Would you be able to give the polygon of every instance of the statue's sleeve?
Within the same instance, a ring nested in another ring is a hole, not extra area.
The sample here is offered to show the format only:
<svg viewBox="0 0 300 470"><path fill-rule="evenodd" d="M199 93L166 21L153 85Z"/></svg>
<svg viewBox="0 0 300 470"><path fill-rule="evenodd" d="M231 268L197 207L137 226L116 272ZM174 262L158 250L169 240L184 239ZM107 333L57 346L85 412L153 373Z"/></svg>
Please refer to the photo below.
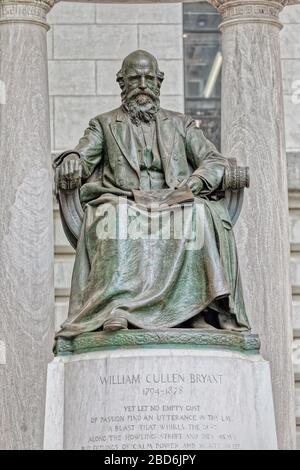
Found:
<svg viewBox="0 0 300 470"><path fill-rule="evenodd" d="M80 154L83 172L82 173L83 178L88 178L93 172L95 168L100 162L102 157L103 149L103 143L104 139L103 132L102 128L98 120L95 118L90 120L89 125L85 131L83 136L74 150Z"/></svg>
<svg viewBox="0 0 300 470"><path fill-rule="evenodd" d="M205 186L205 190L210 193L217 189L223 178L225 169L228 165L228 161L219 153L214 145L207 139L205 137L201 129L196 126L195 121L190 118L186 118L186 148L187 156L194 170L193 175L197 175L203 182Z"/></svg>

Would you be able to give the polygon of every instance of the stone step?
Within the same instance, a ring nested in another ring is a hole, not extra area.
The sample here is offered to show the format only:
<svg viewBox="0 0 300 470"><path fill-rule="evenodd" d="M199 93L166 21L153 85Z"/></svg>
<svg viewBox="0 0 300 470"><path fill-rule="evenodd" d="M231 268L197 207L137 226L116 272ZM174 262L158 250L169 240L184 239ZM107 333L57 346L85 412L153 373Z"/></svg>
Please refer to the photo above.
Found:
<svg viewBox="0 0 300 470"><path fill-rule="evenodd" d="M54 262L54 275L55 295L60 297L63 296L68 296L70 290L72 273L75 256L71 253L69 254L56 254Z"/></svg>
<svg viewBox="0 0 300 470"><path fill-rule="evenodd" d="M297 177L297 182L294 189L293 190L289 190L289 195L288 193L289 199L289 207L290 211L295 210L299 210L300 208L300 195L298 179Z"/></svg>
<svg viewBox="0 0 300 470"><path fill-rule="evenodd" d="M292 291L294 295L300 295L300 252L292 252L291 255L291 260L290 271L291 277Z"/></svg>
<svg viewBox="0 0 300 470"><path fill-rule="evenodd" d="M300 382L300 339L294 339L293 344L293 363L294 367L295 379L297 382Z"/></svg>
<svg viewBox="0 0 300 470"><path fill-rule="evenodd" d="M292 252L296 251L300 252L300 210L296 209L292 209L291 211L290 209L290 234L291 250Z"/></svg>
<svg viewBox="0 0 300 470"><path fill-rule="evenodd" d="M300 425L300 382L296 382L295 387L295 393L296 411L296 421L297 425Z"/></svg>
<svg viewBox="0 0 300 470"><path fill-rule="evenodd" d="M300 338L300 297L299 295L293 297L292 307L293 315L293 333L295 338Z"/></svg>
<svg viewBox="0 0 300 470"><path fill-rule="evenodd" d="M55 307L55 331L57 332L60 328L61 324L65 321L68 315L69 296L65 297L61 296L56 298Z"/></svg>

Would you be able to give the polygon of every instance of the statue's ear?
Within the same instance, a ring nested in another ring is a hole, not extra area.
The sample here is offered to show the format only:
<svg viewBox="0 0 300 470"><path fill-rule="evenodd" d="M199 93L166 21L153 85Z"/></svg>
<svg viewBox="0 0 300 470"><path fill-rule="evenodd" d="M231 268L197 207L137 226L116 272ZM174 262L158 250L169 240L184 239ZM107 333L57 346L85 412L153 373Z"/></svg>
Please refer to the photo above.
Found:
<svg viewBox="0 0 300 470"><path fill-rule="evenodd" d="M157 74L157 76L159 87L161 87L161 85L164 79L164 72L158 71Z"/></svg>
<svg viewBox="0 0 300 470"><path fill-rule="evenodd" d="M124 89L125 85L123 74L121 69L117 74L117 78L116 81L118 82L121 89L122 90Z"/></svg>

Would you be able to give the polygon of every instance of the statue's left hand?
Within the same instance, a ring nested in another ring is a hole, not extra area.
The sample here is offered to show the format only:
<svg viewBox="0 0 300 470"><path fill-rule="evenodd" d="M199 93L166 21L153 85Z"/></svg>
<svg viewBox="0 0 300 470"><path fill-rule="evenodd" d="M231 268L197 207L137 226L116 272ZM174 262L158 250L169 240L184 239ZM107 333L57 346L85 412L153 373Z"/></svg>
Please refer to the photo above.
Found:
<svg viewBox="0 0 300 470"><path fill-rule="evenodd" d="M203 187L204 186L202 180L198 177L193 175L189 177L186 183L190 188L193 193L193 194L197 195L202 191Z"/></svg>

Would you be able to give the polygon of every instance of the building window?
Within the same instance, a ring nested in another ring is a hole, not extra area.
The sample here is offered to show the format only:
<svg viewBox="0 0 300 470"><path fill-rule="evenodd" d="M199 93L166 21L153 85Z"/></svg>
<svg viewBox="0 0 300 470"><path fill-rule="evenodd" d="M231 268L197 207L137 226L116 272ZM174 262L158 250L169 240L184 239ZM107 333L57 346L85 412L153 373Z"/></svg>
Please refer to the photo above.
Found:
<svg viewBox="0 0 300 470"><path fill-rule="evenodd" d="M221 47L221 34L218 29L218 27L221 21L221 17L215 9L207 2L200 2L198 3L187 3L183 5L183 28L184 60L185 88L185 112L193 117L204 132L205 136L209 139L220 149L221 131L221 66L222 62Z"/></svg>

